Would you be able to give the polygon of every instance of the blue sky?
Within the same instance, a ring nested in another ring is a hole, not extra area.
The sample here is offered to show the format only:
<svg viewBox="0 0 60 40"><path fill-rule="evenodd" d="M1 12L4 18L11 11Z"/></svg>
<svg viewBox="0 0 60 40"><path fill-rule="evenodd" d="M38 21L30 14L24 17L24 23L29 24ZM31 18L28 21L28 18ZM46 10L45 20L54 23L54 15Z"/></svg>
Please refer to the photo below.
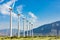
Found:
<svg viewBox="0 0 60 40"><path fill-rule="evenodd" d="M36 22L40 22L36 25L42 25L50 23L57 21L60 21L60 0L18 0L16 1L14 0L15 1L14 9L13 7L13 12L12 12L14 16L15 17L17 13L18 15L19 12L17 10L18 6L20 9L19 10L21 14L22 14L28 17L33 18L31 17L32 15L30 14L33 14L34 19ZM5 8L1 8L1 5L3 7L5 7L5 4L9 3L8 4L7 6L11 7L14 3L13 1L11 4L9 2L13 0L2 0L0 2L0 7L1 9L0 8L0 24L1 26L0 27L3 27L4 29L3 24L4 22L5 26L8 24L9 24L9 14L8 13L10 12L6 12L5 10L3 10ZM17 22L15 18L14 18L13 19L13 24L17 24L15 23ZM5 11L3 13L1 10ZM29 15L30 15L30 16L29 17ZM6 23L6 24L5 25L5 23ZM16 25L16 27L17 27L17 26ZM6 26L6 28L7 28L7 27Z"/></svg>

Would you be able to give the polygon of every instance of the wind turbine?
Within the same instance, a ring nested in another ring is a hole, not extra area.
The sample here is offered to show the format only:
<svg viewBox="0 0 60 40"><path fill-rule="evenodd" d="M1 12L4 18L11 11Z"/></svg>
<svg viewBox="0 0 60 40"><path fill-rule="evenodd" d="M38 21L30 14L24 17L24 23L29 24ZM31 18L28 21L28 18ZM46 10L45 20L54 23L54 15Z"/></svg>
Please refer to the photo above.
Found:
<svg viewBox="0 0 60 40"><path fill-rule="evenodd" d="M28 30L29 26L29 24L28 20L26 20L27 24L27 37L29 33L28 32L29 28Z"/></svg>
<svg viewBox="0 0 60 40"><path fill-rule="evenodd" d="M31 22L29 22L29 25L30 35L31 37Z"/></svg>
<svg viewBox="0 0 60 40"><path fill-rule="evenodd" d="M31 24L31 25L32 31L31 29L32 36L33 38L33 24Z"/></svg>
<svg viewBox="0 0 60 40"><path fill-rule="evenodd" d="M34 37L33 36L33 23L30 22L29 25L30 23L30 28L29 26L30 32L30 36Z"/></svg>
<svg viewBox="0 0 60 40"><path fill-rule="evenodd" d="M20 14L18 14L18 37L20 37Z"/></svg>
<svg viewBox="0 0 60 40"><path fill-rule="evenodd" d="M12 37L12 11L14 7L15 3L15 0L14 3L12 7L10 9L9 7L10 13L10 37Z"/></svg>
<svg viewBox="0 0 60 40"><path fill-rule="evenodd" d="M12 13L12 8L9 8L10 12L10 37L12 37L12 14L11 11Z"/></svg>
<svg viewBox="0 0 60 40"><path fill-rule="evenodd" d="M23 35L25 38L25 17L23 17Z"/></svg>

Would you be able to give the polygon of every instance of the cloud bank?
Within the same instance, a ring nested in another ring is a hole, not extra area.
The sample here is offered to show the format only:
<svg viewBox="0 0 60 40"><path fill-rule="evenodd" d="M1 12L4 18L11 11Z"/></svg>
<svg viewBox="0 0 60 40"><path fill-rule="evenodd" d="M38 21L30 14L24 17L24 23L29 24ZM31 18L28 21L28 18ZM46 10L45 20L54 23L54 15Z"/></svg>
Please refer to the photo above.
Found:
<svg viewBox="0 0 60 40"><path fill-rule="evenodd" d="M10 15L10 11L9 8L14 8L15 2L18 0L11 0L6 3L1 4L0 7L0 13L3 15ZM31 16L29 17L31 18L27 18L34 24L39 20L37 20L38 18L34 13L30 11L29 13L28 11L28 13L29 16L27 17ZM19 13L21 17L25 17L22 13L22 12L24 5L20 5L16 7L16 9L18 13L18 15ZM13 10L12 12L12 16L15 18L17 18L17 12L16 14ZM36 25L39 25L37 24L35 25L34 26L35 29ZM14 27L15 29L17 25L15 25ZM26 28L25 26L25 30L28 30ZM0 26L3 27L3 25ZM14 22L13 24L15 24ZM26 16L27 16L27 15L26 14ZM14 20L15 20L15 19L14 18ZM3 23L2 22L2 24L3 24ZM7 25L7 24L6 23L6 25ZM9 25L8 24L8 26L9 26Z"/></svg>
<svg viewBox="0 0 60 40"><path fill-rule="evenodd" d="M32 22L36 22L38 18L34 13L30 12L28 12L29 16L31 17L30 20Z"/></svg>
<svg viewBox="0 0 60 40"><path fill-rule="evenodd" d="M6 3L1 4L0 7L0 13L4 15L10 15L10 11L9 8L13 8L10 6L15 3L13 2L17 2L14 0L12 0ZM13 17L17 17L16 12L15 14L12 10L12 15Z"/></svg>

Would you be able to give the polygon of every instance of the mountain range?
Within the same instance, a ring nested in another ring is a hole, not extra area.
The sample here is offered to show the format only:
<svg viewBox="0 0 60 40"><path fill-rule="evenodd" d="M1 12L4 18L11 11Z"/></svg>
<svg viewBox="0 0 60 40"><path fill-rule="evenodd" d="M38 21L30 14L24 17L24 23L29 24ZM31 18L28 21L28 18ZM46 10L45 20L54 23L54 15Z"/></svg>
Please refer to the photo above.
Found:
<svg viewBox="0 0 60 40"><path fill-rule="evenodd" d="M60 35L60 21L58 21L48 24L43 25L37 28L33 29L35 35L46 35L53 36Z"/></svg>
<svg viewBox="0 0 60 40"><path fill-rule="evenodd" d="M46 36L46 35L53 36L60 35L60 21L56 21L56 22L51 23L40 26L37 28L33 29L33 30L34 35L38 35L37 36L41 35ZM8 29L2 29L4 30L0 30L0 36L6 36L7 35L8 36L10 32L10 30ZM13 29L13 35L17 35L18 30L17 29ZM22 33L23 29L22 31L21 29L21 35Z"/></svg>

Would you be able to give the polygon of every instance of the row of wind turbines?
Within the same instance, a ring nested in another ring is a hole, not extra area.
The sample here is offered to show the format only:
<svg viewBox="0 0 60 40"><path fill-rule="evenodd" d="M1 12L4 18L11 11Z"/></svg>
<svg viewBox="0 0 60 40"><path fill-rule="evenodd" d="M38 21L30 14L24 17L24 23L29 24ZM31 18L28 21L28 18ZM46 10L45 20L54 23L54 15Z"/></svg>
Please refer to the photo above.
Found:
<svg viewBox="0 0 60 40"><path fill-rule="evenodd" d="M25 24L27 23L27 36L30 36L28 35L33 36L33 28L31 31L30 29L34 27L32 26L34 26L32 22L28 22L30 21L28 20L24 17L23 18L23 37L25 37ZM12 8L9 8L10 12L10 37L14 36L12 34ZM20 27L20 14L17 14L18 18L18 37L20 37L21 36L20 31L21 30ZM28 30L30 30L30 34L28 31ZM25 22L26 20L26 23Z"/></svg>

